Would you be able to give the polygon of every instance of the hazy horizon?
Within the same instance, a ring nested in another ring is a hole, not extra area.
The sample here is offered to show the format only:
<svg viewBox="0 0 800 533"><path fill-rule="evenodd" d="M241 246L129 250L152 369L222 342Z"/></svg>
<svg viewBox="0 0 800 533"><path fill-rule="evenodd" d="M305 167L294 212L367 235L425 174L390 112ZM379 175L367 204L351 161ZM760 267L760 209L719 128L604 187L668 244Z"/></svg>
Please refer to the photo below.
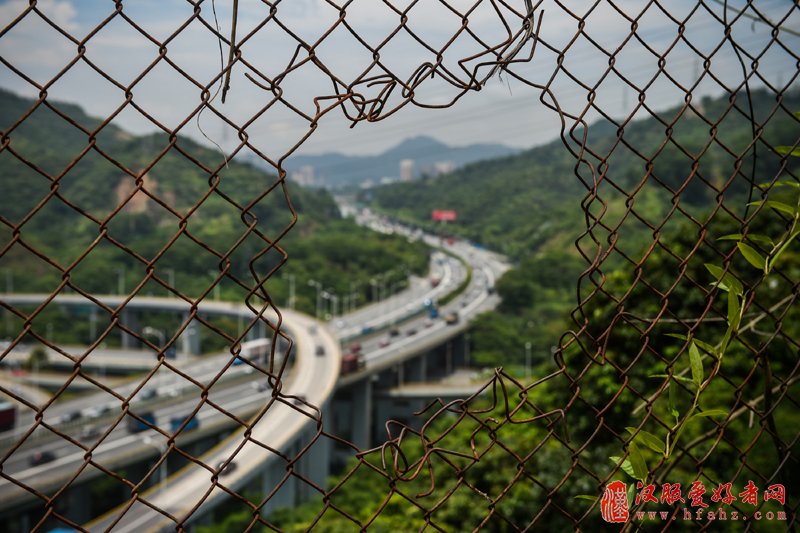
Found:
<svg viewBox="0 0 800 533"><path fill-rule="evenodd" d="M339 109L327 114L297 153L308 155L339 153L347 155L375 155L410 137L425 134L451 146L494 143L525 150L553 140L559 134L560 116L539 102L539 91L503 73L486 83L479 92L470 91L448 109L425 109L408 104L391 117L352 128ZM638 87L647 87L646 105L657 112L683 102L684 93L675 82L692 88L694 98L721 94L725 89L703 72L696 53L682 41L675 42L675 23L651 6L639 18L637 32L664 53L664 71L659 73L657 56L643 47L630 46L617 58L616 69ZM205 26L194 20L175 37L170 37L192 14L191 4L181 0L142 0L123 4L123 13L155 38L167 42L167 57L199 82L210 84L227 58L227 50ZM577 22L543 1L542 41L567 48L563 67L580 75L586 87L595 84L594 96L598 106L620 118L635 112L638 92L622 83L617 75L602 78L609 58L584 37L567 46L577 27ZM42 86L77 56L76 46L33 12L8 30L0 46L0 56ZM87 41L85 58L123 85L129 84L158 58L158 47L117 14ZM176 128L199 104L201 90L161 59L131 90L135 102L168 128ZM243 57L264 73L283 72L298 44L272 23L253 33L268 12L258 0L241 0L238 22L240 36L251 35L241 44ZM125 102L124 91L106 80L81 59L47 88L48 98L79 104L91 116L109 117ZM587 103L588 90L557 68L555 55L545 46L538 47L532 61L511 65L511 72L534 83L550 83L562 109L591 123L600 117ZM711 54L710 71L719 81L734 87L741 83L742 70L735 53L726 46L719 47L718 14L696 9L694 3L682 0L674 4L674 12L687 18L685 34ZM283 105L272 107L246 128L251 143L271 157L281 158L309 132L309 123ZM81 40L114 11L114 6L103 0L39 0L37 9ZM336 30L317 46L317 55L343 79L354 79L371 60L361 44L345 32ZM324 34L339 13L322 0L299 0L278 8L280 20L310 42ZM218 95L212 104L240 125L250 120L255 101L268 101L268 94L243 75L251 70L236 62L226 103ZM409 15L409 27L430 43L445 43L462 22L432 3L414 6ZM378 42L395 28L399 18L382 4L358 3L347 11L347 22L369 42ZM603 3L587 14L585 32L610 51L630 35L630 22ZM310 62L280 81L286 98L296 107L313 111L313 97L331 86ZM432 57L429 51L401 33L391 46L381 47L381 63L404 79ZM238 144L237 133L207 108L199 119L204 132L227 152ZM782 78L782 68L791 57L773 46L758 60L758 74L773 84L793 82ZM470 13L470 28L489 42L501 42L504 30L496 15L486 11ZM458 91L438 78L428 79L420 86L418 99L427 105L441 105L454 98ZM128 104L113 121L133 134L150 133L158 128ZM226 35L232 20L230 7L216 2L216 23L209 2L201 4L202 19ZM756 50L771 39L766 25L753 24L745 31L735 25L736 39ZM26 96L36 96L40 90L3 65L0 86ZM457 71L456 60L474 53L475 43L459 37L449 49L444 65ZM28 7L26 0L0 1L0 22L4 27ZM179 132L211 147L192 119ZM766 15L783 11L780 0L772 0L758 5ZM631 1L622 3L635 15L645 4ZM800 39L784 32L780 37L789 44ZM742 7L744 2L729 2L731 11ZM517 57L530 53L530 40ZM756 76L751 86L763 84ZM799 25L791 19L786 27Z"/></svg>

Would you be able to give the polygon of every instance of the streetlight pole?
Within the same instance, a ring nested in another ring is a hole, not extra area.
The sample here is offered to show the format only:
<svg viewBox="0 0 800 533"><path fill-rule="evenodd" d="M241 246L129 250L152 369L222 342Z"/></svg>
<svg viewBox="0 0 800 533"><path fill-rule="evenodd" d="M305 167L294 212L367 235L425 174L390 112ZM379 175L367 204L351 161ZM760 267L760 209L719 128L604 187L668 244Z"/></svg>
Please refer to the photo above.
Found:
<svg viewBox="0 0 800 533"><path fill-rule="evenodd" d="M120 296L125 294L125 280L126 270L124 266L117 268L118 279L117 282L117 292Z"/></svg>
<svg viewBox="0 0 800 533"><path fill-rule="evenodd" d="M322 304L322 283L312 279L308 280L308 285L316 288L316 308L315 315L319 320Z"/></svg>
<svg viewBox="0 0 800 533"><path fill-rule="evenodd" d="M338 307L339 297L334 293L329 290L331 289L327 289L322 291L321 295L324 300L328 301L330 305L328 309L329 312L326 312L326 319L328 316L335 317L338 313Z"/></svg>
<svg viewBox="0 0 800 533"><path fill-rule="evenodd" d="M93 305L90 310L89 319L89 326L90 344L95 342L97 335L97 323L98 319L97 314L97 307Z"/></svg>
<svg viewBox="0 0 800 533"><path fill-rule="evenodd" d="M338 295L330 290L332 289L328 289L323 292L323 296L330 302L331 308L331 314L334 318L338 313L338 307L339 299Z"/></svg>
<svg viewBox="0 0 800 533"><path fill-rule="evenodd" d="M287 305L290 309L295 310L295 275L291 274L286 274L289 284L289 292Z"/></svg>
<svg viewBox="0 0 800 533"><path fill-rule="evenodd" d="M468 368L470 367L470 337L469 333L465 333L465 345L464 343L465 351L465 367Z"/></svg>
<svg viewBox="0 0 800 533"><path fill-rule="evenodd" d="M350 287L349 308L349 312L351 312L357 308L357 295L356 288L360 286L360 283L354 282L350 282Z"/></svg>
<svg viewBox="0 0 800 533"><path fill-rule="evenodd" d="M214 271L209 270L208 272L215 280L214 289L213 287L214 296L214 300L219 302L220 298L220 286L219 281L216 280L218 273Z"/></svg>
<svg viewBox="0 0 800 533"><path fill-rule="evenodd" d="M377 294L378 283L376 277L372 277L369 282L372 290L372 303L376 303L378 301Z"/></svg>
<svg viewBox="0 0 800 533"><path fill-rule="evenodd" d="M147 326L142 329L142 335L145 336L149 335L158 337L159 343L159 350L164 349L166 342L166 334L159 329ZM160 372L158 373L156 389L157 391L163 384L163 373Z"/></svg>
<svg viewBox="0 0 800 533"><path fill-rule="evenodd" d="M329 302L330 298L330 294L325 290L324 289L321 293L322 298L325 302ZM327 320L330 315L331 317L328 306L326 303L325 308L325 312L323 318Z"/></svg>
<svg viewBox="0 0 800 533"><path fill-rule="evenodd" d="M148 326L143 328L142 333L144 335L152 335L158 337L160 345L158 346L163 347L166 343L166 336L164 332L159 329Z"/></svg>
<svg viewBox="0 0 800 533"><path fill-rule="evenodd" d="M174 289L175 287L175 272L173 268L168 268L166 270L169 288L170 287ZM168 296L173 297L174 297L174 295L171 290L170 292L168 289Z"/></svg>
<svg viewBox="0 0 800 533"><path fill-rule="evenodd" d="M525 346L525 375L526 379L530 379L531 375L531 352L532 342L526 342L524 346Z"/></svg>
<svg viewBox="0 0 800 533"><path fill-rule="evenodd" d="M142 442L155 448L159 454L164 458L159 467L159 491L164 492L166 488L167 477L168 473L167 468L167 459L166 455L167 447L166 442L163 448L154 442L152 437L149 436L144 438Z"/></svg>

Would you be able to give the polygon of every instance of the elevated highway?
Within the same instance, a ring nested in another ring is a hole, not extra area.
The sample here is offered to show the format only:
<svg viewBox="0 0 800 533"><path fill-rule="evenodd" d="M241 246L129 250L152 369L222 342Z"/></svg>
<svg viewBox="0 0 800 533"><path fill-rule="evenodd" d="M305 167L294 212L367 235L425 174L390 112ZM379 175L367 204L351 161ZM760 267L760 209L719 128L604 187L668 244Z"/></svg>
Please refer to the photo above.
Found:
<svg viewBox="0 0 800 533"><path fill-rule="evenodd" d="M335 388L366 387L368 395L375 375L394 369L398 375L396 386L403 386L405 363L463 333L474 316L497 305L498 299L493 289L496 278L508 267L501 256L458 242L447 248L462 261L441 254L435 257L442 283L433 288L420 282L409 290L333 321L327 327L299 313L283 311L283 326L295 341L294 356L280 392L262 386L267 377L254 365L233 365L231 352L199 358L185 354L170 362L202 385L212 384L209 399L241 420L251 419L249 439L244 427L218 409L200 405L199 388L174 373L156 374L146 383L137 381L115 388L115 393L48 405L43 421L65 431L117 422L113 428L82 440L77 432L73 443L64 443L62 438L37 439L36 432L24 432L31 444L19 446L3 456L3 474L46 493L56 490L81 468L80 480L101 474L95 465L112 470L124 463L169 453L170 419L195 412L200 428L178 434L172 446L190 446L192 441L223 432L231 435L199 458L204 465L193 463L163 480L139 497L182 521L197 518L197 509L212 509L226 494L220 485L235 491L260 478L266 491L290 483L282 453L290 448L299 452L312 443L322 417L316 406L327 411ZM138 500L128 510L119 509L90 523L92 530L137 531L157 530L174 526L174 521ZM99 301L107 307L141 309L187 313L188 303L175 298L100 296ZM423 313L422 300L442 298L467 277L467 264L472 278L463 292L439 310L441 315L456 314L458 321L450 325L440 318L433 320ZM364 364L360 370L340 377L340 340L356 337L363 346ZM124 402L130 402L130 412L152 411L158 428L131 435L120 416ZM200 312L252 319L253 313L248 307L224 302L202 302ZM0 481L0 512L31 495L7 480ZM316 443L305 455L322 474L320 483L324 483L329 453ZM46 465L32 467L26 463L34 446L54 453L58 459ZM11 304L39 305L50 296L13 294L0 297ZM87 301L80 295L58 295L52 303L79 306ZM95 422L84 406L109 405ZM0 436L2 450L24 435ZM353 418L371 418L367 401L360 412L352 413ZM418 381L425 378L424 357L421 369L408 378ZM82 414L74 422L65 421L77 411ZM315 355L321 345L324 356ZM437 245L434 237L425 237Z"/></svg>

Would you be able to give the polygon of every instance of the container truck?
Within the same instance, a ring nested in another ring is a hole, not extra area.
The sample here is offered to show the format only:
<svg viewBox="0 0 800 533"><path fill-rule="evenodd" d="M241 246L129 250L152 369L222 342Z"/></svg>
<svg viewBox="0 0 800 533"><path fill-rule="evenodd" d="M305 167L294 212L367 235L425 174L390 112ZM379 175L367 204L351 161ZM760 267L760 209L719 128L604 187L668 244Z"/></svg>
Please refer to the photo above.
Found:
<svg viewBox="0 0 800 533"><path fill-rule="evenodd" d="M361 354L355 353L349 353L342 356L341 374L344 375L355 372L362 368L364 364Z"/></svg>
<svg viewBox="0 0 800 533"><path fill-rule="evenodd" d="M175 416L170 419L170 431L175 432L183 425L186 420L187 416L182 416L178 415L180 416ZM199 422L196 416L192 416L186 424L183 430L184 432L195 429L199 427Z"/></svg>
<svg viewBox="0 0 800 533"><path fill-rule="evenodd" d="M127 425L129 432L134 433L145 431L152 428L148 424L155 426L155 416L151 411L138 415L141 420L138 419L128 414Z"/></svg>
<svg viewBox="0 0 800 533"><path fill-rule="evenodd" d="M8 401L0 400L0 432L11 430L15 427L16 421L16 409L15 405Z"/></svg>

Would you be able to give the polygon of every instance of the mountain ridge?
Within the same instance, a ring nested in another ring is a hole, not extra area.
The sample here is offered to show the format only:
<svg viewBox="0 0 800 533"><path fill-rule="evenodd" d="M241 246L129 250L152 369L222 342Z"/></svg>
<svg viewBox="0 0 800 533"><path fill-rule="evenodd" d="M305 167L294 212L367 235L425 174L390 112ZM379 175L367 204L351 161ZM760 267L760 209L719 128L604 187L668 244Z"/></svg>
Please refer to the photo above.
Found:
<svg viewBox="0 0 800 533"><path fill-rule="evenodd" d="M427 135L418 135L403 139L397 144L379 154L371 155L348 155L337 152L328 152L321 154L291 156L283 164L290 177L295 173L303 171L304 167L313 167L314 180L310 185L331 188L359 186L367 183L378 184L383 177L397 180L400 176L400 162L406 158L414 161L413 177L441 173L442 169L451 170L485 159L492 159L512 155L519 151L498 143L481 143L464 146L451 146Z"/></svg>
<svg viewBox="0 0 800 533"><path fill-rule="evenodd" d="M587 166L578 167L560 138L506 157L475 162L449 173L416 183L393 183L361 193L361 199L379 210L412 224L438 231L442 228L430 220L432 211L440 209L456 210L458 217L446 230L504 253L518 260L552 247L562 249L579 236L585 225L579 204L592 180ZM629 145L619 142L616 125L601 120L588 126L587 147L597 154L610 153L605 161L601 161L586 151L584 159L595 168L605 168L599 180L597 193L608 212L605 223L610 227L634 228L638 222L625 218L626 202L635 193L637 210L652 227L659 227L674 197L679 194L682 208L700 217L714 202L719 190L727 195L745 192L750 187L737 168L752 168L752 154L745 152L751 141L751 127L746 115L746 94L738 95L738 110L730 111L728 98L702 98L703 118L693 113L683 113L679 105L651 117L629 122L623 134ZM795 122L786 109L800 109L800 90L784 93L781 105L785 111L772 116L776 102L764 90L753 90L752 101L758 123L770 120L758 142L768 144L759 148L754 177L763 182L780 169L780 158L767 147L791 143L796 139ZM576 168L587 182L582 185L575 174ZM693 154L705 154L696 166ZM743 153L743 165L733 153ZM597 233L607 232L602 228L594 228ZM673 124L667 132L663 126ZM648 166L650 171L642 182Z"/></svg>

